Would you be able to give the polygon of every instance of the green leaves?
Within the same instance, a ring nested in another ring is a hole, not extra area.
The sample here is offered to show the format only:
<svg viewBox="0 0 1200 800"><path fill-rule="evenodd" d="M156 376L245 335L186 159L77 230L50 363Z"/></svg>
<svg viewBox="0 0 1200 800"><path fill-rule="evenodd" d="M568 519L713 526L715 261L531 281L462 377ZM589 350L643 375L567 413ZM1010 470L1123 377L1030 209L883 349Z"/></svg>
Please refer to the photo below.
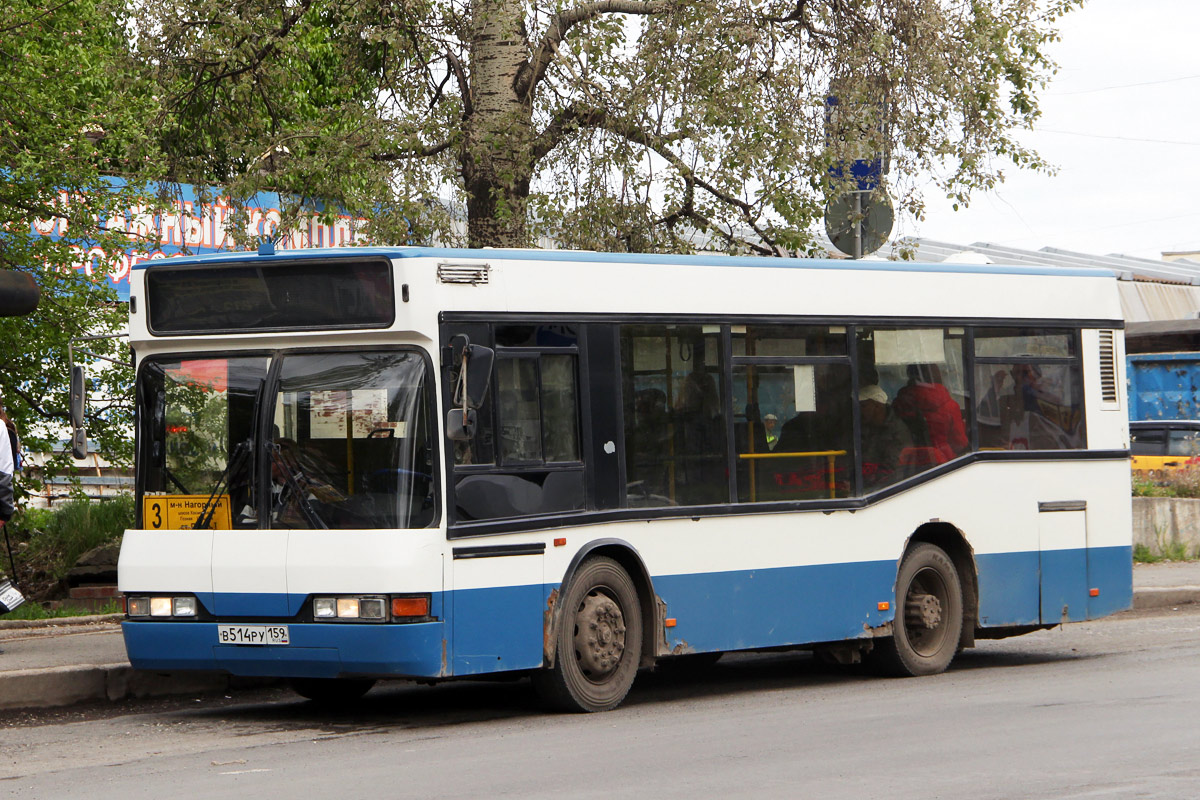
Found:
<svg viewBox="0 0 1200 800"><path fill-rule="evenodd" d="M118 252L128 245L125 235L107 231L103 223L115 210L133 206L143 195L138 175L153 172L142 120L155 107L152 95L129 56L123 7L110 7L101 0L69 0L48 5L27 0L12 1L0 33L0 267L32 273L43 294L39 309L29 317L0 320L0 390L6 410L19 428L25 447L32 452L49 452L67 434L67 345L72 338L116 332L123 327L126 315L107 276L109 265L98 258L101 251ZM92 386L99 400L90 408L89 429L95 444L117 463L132 459L129 357L115 341L100 341L92 348L123 363L94 369ZM118 187L104 176L115 173L130 174L134 179ZM60 458L48 471L65 471L67 460Z"/></svg>
<svg viewBox="0 0 1200 800"><path fill-rule="evenodd" d="M140 39L140 56L165 94L157 128L171 178L225 186L238 198L264 188L332 201L372 220L374 238L382 242L461 241L465 208L467 240L476 245L521 245L548 234L567 247L635 242L668 250L701 247L770 253L807 248L827 196L842 190L829 176L832 164L880 154L892 165L886 182L910 214L920 212L914 186L932 172L942 191L965 199L997 182L996 154L1025 168L1045 168L1013 135L1038 117L1037 95L1054 69L1044 48L1058 36L1054 21L1082 0L970 0L819 0L797 4L792 0L612 0L574 3L494 0L244 0L232 11L220 0L143 0L137 29L160 32ZM847 113L869 112L851 136L827 137L825 100L835 82Z"/></svg>

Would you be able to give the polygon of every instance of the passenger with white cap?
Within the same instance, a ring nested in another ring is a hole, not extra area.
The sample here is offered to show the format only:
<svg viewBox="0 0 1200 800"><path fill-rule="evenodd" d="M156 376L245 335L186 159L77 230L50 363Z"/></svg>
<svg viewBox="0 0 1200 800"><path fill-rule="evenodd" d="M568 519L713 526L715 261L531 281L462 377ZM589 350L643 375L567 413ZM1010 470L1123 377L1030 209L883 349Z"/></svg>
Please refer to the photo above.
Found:
<svg viewBox="0 0 1200 800"><path fill-rule="evenodd" d="M862 469L865 489L870 490L880 488L900 480L904 476L900 468L900 454L906 448L912 447L912 436L907 426L895 413L888 401L888 394L878 384L869 384L859 388L860 418L862 437Z"/></svg>

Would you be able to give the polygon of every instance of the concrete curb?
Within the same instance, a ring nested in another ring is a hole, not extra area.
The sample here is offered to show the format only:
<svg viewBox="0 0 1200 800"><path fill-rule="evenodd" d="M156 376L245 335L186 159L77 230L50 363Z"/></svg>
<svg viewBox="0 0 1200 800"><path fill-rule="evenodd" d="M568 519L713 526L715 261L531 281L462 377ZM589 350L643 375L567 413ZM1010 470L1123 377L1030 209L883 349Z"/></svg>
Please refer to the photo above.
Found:
<svg viewBox="0 0 1200 800"><path fill-rule="evenodd" d="M1181 605L1200 602L1200 586L1188 585L1167 587L1146 587L1135 590L1134 595L1134 609L1138 610L1173 607Z"/></svg>
<svg viewBox="0 0 1200 800"><path fill-rule="evenodd" d="M138 670L125 663L94 665L78 665L9 671L0 675L0 710L61 707L86 702L187 694L220 693L238 689L259 688L275 685L279 682L272 679L241 678L221 673L191 673L169 674Z"/></svg>
<svg viewBox="0 0 1200 800"><path fill-rule="evenodd" d="M119 622L125 618L125 614L120 613L113 614L52 618L33 620L0 620L0 630L48 628L50 627L87 625L108 622Z"/></svg>

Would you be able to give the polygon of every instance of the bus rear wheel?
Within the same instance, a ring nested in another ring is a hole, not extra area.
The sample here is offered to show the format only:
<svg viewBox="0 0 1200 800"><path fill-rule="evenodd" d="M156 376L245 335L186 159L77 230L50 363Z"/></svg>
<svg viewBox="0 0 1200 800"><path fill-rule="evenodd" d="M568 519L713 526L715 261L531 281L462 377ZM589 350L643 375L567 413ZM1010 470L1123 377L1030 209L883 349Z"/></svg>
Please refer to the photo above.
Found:
<svg viewBox="0 0 1200 800"><path fill-rule="evenodd" d="M920 676L940 673L948 667L957 651L963 623L963 603L961 586L955 566L944 550L932 544L920 543L909 550L901 563L896 584L896 613L892 638L879 641L871 656L886 673L901 676Z"/></svg>
<svg viewBox="0 0 1200 800"><path fill-rule="evenodd" d="M292 678L290 682L291 688L299 695L318 704L332 706L352 703L363 697L374 685L376 681L371 679Z"/></svg>
<svg viewBox="0 0 1200 800"><path fill-rule="evenodd" d="M555 634L556 656L554 666L533 673L534 689L549 707L565 711L594 712L611 710L621 703L631 687L638 668L642 646L643 626L636 588L625 570L615 560L598 556L583 563L565 593Z"/></svg>

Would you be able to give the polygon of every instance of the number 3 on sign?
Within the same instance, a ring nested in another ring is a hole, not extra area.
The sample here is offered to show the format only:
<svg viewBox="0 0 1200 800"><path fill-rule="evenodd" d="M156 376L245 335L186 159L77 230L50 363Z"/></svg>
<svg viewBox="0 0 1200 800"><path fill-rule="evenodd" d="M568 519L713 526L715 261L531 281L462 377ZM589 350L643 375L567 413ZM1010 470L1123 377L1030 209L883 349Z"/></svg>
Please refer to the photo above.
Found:
<svg viewBox="0 0 1200 800"><path fill-rule="evenodd" d="M147 506L148 515L147 516L147 527L153 529L161 529L164 523L163 516L163 509L161 501L152 501Z"/></svg>

